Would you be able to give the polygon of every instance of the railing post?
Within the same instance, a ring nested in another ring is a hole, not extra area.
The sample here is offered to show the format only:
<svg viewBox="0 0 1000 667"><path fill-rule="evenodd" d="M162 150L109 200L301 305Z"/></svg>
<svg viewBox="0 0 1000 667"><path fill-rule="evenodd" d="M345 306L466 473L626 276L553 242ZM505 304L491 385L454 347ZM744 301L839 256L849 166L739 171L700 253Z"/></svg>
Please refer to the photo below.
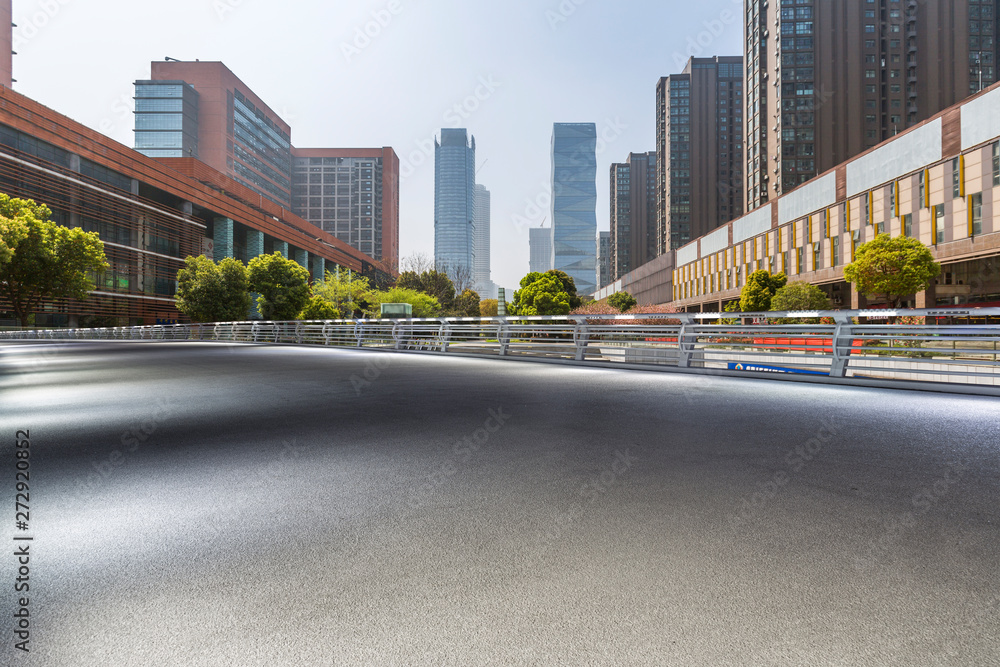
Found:
<svg viewBox="0 0 1000 667"><path fill-rule="evenodd" d="M355 335L357 342L357 347L361 349L364 345L364 325L362 321L358 320L355 324Z"/></svg>
<svg viewBox="0 0 1000 667"><path fill-rule="evenodd" d="M849 359L853 349L853 329L850 316L835 315L836 328L833 335L832 348L832 357L830 377L846 377L849 363Z"/></svg>
<svg viewBox="0 0 1000 667"><path fill-rule="evenodd" d="M449 346L451 331L451 324L446 320L442 320L439 330L439 339L441 344L440 349L441 352L447 352Z"/></svg>
<svg viewBox="0 0 1000 667"><path fill-rule="evenodd" d="M296 344L301 345L303 338L302 333L304 324L300 321L296 321L296 327L295 331L296 339Z"/></svg>
<svg viewBox="0 0 1000 667"><path fill-rule="evenodd" d="M508 351L510 343L510 335L508 319L506 318L498 318L498 329L497 331L499 347L499 356L503 357L508 355Z"/></svg>
<svg viewBox="0 0 1000 667"><path fill-rule="evenodd" d="M576 320L574 331L574 343L576 347L576 352L575 357L576 361L583 361L585 357L586 351L589 344L589 329L586 324L586 320Z"/></svg>

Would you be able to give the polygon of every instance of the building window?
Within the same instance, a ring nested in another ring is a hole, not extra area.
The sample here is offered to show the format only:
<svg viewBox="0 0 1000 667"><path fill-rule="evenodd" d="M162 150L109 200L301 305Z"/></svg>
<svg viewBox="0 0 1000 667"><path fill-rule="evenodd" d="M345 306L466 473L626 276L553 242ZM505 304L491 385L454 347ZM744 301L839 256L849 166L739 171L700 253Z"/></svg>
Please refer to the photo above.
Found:
<svg viewBox="0 0 1000 667"><path fill-rule="evenodd" d="M1000 142L997 142L992 145L992 161L993 183L994 186L1000 185Z"/></svg>
<svg viewBox="0 0 1000 667"><path fill-rule="evenodd" d="M926 197L926 171L925 171L918 175L918 198L920 207L923 208L927 206Z"/></svg>
<svg viewBox="0 0 1000 667"><path fill-rule="evenodd" d="M945 237L944 230L944 221L945 209L944 204L935 205L933 212L933 232L932 236L933 244L936 245L944 242Z"/></svg>
<svg viewBox="0 0 1000 667"><path fill-rule="evenodd" d="M832 240L832 244L831 248L832 254L832 266L835 267L840 264L840 236L835 236Z"/></svg>
<svg viewBox="0 0 1000 667"><path fill-rule="evenodd" d="M902 216L902 235L905 237L912 237L912 214L906 214Z"/></svg>
<svg viewBox="0 0 1000 667"><path fill-rule="evenodd" d="M953 198L958 198L962 196L962 178L961 157L957 157L952 160L953 182Z"/></svg>
<svg viewBox="0 0 1000 667"><path fill-rule="evenodd" d="M982 193L977 193L969 197L970 237L974 237L982 234Z"/></svg>

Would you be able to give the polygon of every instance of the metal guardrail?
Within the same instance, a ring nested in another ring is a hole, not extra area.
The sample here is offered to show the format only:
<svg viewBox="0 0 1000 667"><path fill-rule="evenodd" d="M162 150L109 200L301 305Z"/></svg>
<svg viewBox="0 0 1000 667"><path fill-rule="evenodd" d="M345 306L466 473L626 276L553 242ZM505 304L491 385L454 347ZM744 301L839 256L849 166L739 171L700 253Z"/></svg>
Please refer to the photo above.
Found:
<svg viewBox="0 0 1000 667"><path fill-rule="evenodd" d="M578 315L546 317L403 319L388 320L266 321L82 329L0 332L0 340L124 340L203 341L310 345L548 360L594 365L675 368L715 374L765 374L792 379L803 376L888 381L930 382L980 388L986 393L1000 393L1000 325L936 325L936 318L1000 318L1000 308L964 310L830 311L746 313L673 313L630 315ZM924 324L871 323L870 319L895 317L924 318Z"/></svg>

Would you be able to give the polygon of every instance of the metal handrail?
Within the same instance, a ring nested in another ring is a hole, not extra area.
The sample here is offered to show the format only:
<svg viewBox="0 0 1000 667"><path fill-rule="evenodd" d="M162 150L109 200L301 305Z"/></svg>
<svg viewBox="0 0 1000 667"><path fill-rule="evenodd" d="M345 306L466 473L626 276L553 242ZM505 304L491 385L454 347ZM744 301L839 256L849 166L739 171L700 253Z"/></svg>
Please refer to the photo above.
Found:
<svg viewBox="0 0 1000 667"><path fill-rule="evenodd" d="M259 321L81 329L1 331L0 340L200 340L239 343L312 345L398 351L540 359L593 365L654 367L718 373L740 372L794 375L819 373L834 378L860 377L983 386L1000 389L1000 325L877 324L860 320L892 316L934 318L1000 317L1000 308L960 310L948 309L766 312L762 313L660 313L629 315L520 316L483 318L371 319L279 322ZM827 323L766 323L802 319Z"/></svg>

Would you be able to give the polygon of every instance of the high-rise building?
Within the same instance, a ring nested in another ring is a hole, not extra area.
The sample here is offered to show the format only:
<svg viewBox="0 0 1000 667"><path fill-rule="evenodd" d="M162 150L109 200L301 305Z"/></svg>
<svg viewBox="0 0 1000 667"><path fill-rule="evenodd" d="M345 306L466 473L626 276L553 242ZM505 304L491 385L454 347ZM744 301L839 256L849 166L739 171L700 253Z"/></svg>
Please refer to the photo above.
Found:
<svg viewBox="0 0 1000 667"><path fill-rule="evenodd" d="M743 62L741 57L690 58L683 72L659 79L657 87L657 160L656 197L657 255L676 249L738 216L743 213Z"/></svg>
<svg viewBox="0 0 1000 667"><path fill-rule="evenodd" d="M491 278L491 261L490 257L491 247L490 235L491 231L491 196L490 191L480 184L475 184L474 219L475 230L473 243L474 253L472 280L475 290L484 298L492 298L493 290Z"/></svg>
<svg viewBox="0 0 1000 667"><path fill-rule="evenodd" d="M610 243L611 281L650 261L657 256L657 229L656 225L657 197L656 189L657 175L657 156L655 152L629 154L628 162L611 164L610 211Z"/></svg>
<svg viewBox="0 0 1000 667"><path fill-rule="evenodd" d="M552 269L552 229L547 227L529 229L529 272L534 272L543 273Z"/></svg>
<svg viewBox="0 0 1000 667"><path fill-rule="evenodd" d="M552 220L553 268L564 272L574 279L578 294L589 295L596 291L597 271L596 177L597 173L596 149L597 141L596 123L554 123L552 143Z"/></svg>
<svg viewBox="0 0 1000 667"><path fill-rule="evenodd" d="M391 147L368 149L338 149L332 148L292 149L294 158L292 211L299 216L382 263L385 271L394 272L398 270L399 250L399 159Z"/></svg>
<svg viewBox="0 0 1000 667"><path fill-rule="evenodd" d="M7 88L11 88L13 83L13 78L12 74L13 66L12 58L13 54L13 38L12 29L8 29L7 26L13 27L12 18L12 0L2 0L0 3L0 26L4 26L4 29L0 30L0 85Z"/></svg>
<svg viewBox="0 0 1000 667"><path fill-rule="evenodd" d="M611 275L611 232L600 231L599 234L598 255L599 271L599 277L598 284L601 288L613 282Z"/></svg>
<svg viewBox="0 0 1000 667"><path fill-rule="evenodd" d="M442 129L440 140L435 142L435 185L434 254L435 264L446 269L454 281L457 273L467 273L470 277L475 265L475 187L476 153L475 138L470 136L465 128L453 129Z"/></svg>
<svg viewBox="0 0 1000 667"><path fill-rule="evenodd" d="M231 71L221 62L191 62L168 61L151 63L151 80L136 81L136 149L152 157L194 157L284 208L291 209L291 187L292 165L290 127Z"/></svg>
<svg viewBox="0 0 1000 667"><path fill-rule="evenodd" d="M747 210L751 210L952 105L996 81L997 40L1000 0L802 0L797 3L750 0L744 3L746 63Z"/></svg>

